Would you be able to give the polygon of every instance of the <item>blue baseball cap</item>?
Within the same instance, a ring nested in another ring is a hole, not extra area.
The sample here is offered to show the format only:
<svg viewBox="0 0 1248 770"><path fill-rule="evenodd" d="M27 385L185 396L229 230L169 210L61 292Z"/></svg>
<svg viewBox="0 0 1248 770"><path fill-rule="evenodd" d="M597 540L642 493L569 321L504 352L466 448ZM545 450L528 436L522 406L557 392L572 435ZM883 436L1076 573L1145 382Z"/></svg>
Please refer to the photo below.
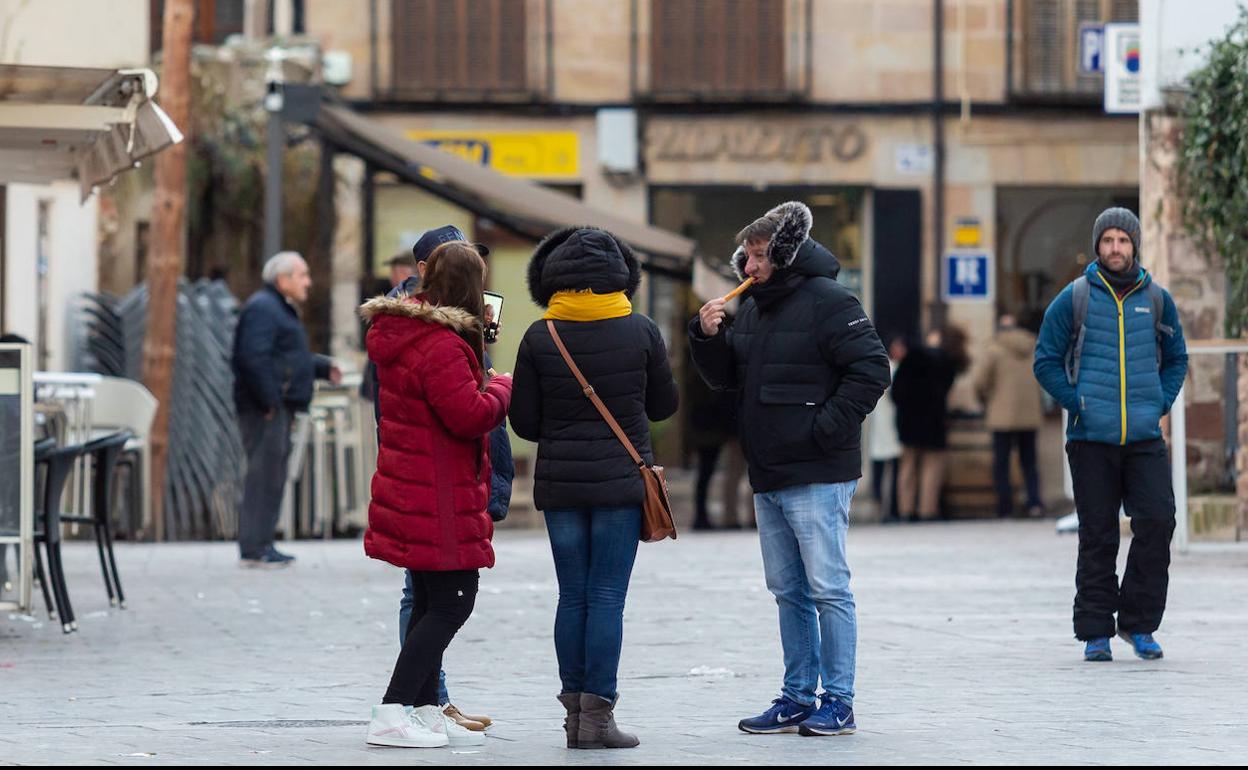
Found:
<svg viewBox="0 0 1248 770"><path fill-rule="evenodd" d="M436 248L446 242L459 241L469 242L467 238L460 229L453 225L447 225L429 230L422 234L412 248L412 252L417 262L427 261L428 258ZM474 243L473 245L482 257L489 255L489 249L484 244Z"/></svg>

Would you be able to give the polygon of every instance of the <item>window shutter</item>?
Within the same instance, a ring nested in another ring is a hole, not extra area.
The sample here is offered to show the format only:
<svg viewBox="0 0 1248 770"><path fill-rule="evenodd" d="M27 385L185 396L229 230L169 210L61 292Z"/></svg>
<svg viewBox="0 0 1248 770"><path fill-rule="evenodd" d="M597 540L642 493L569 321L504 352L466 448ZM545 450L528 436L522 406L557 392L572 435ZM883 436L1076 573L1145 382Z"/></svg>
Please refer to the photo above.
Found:
<svg viewBox="0 0 1248 770"><path fill-rule="evenodd" d="M525 91L527 84L527 46L525 2L521 0L392 0L393 77L396 96L418 98L453 92L480 93Z"/></svg>
<svg viewBox="0 0 1248 770"><path fill-rule="evenodd" d="M685 95L727 97L762 96L783 96L789 92L785 82L784 0L651 0L651 91L656 95Z"/></svg>

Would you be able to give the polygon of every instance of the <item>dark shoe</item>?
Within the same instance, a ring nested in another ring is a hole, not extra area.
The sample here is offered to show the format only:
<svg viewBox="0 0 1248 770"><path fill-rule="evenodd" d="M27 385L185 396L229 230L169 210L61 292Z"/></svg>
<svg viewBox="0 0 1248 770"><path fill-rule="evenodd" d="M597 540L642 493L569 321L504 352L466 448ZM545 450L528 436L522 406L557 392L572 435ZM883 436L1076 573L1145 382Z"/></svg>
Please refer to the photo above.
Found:
<svg viewBox="0 0 1248 770"><path fill-rule="evenodd" d="M692 525L692 529L695 531L713 531L715 528L709 520L705 520L695 519Z"/></svg>
<svg viewBox="0 0 1248 770"><path fill-rule="evenodd" d="M274 546L270 546L268 553L271 556L282 562L288 563L292 563L297 559L294 556L280 552Z"/></svg>
<svg viewBox="0 0 1248 770"><path fill-rule="evenodd" d="M610 700L588 693L581 693L580 698L580 713L577 748L582 749L596 749L633 748L640 744L637 737L619 730L613 716L614 707L618 699Z"/></svg>
<svg viewBox="0 0 1248 770"><path fill-rule="evenodd" d="M556 697L566 709L566 715L564 723L564 727L566 734L567 748L574 749L579 747L579 736L581 707L580 703L581 693L562 693Z"/></svg>
<svg viewBox="0 0 1248 770"><path fill-rule="evenodd" d="M806 736L832 736L852 734L856 731L856 725L852 708L825 694L821 699L821 706L808 718L799 725L799 734Z"/></svg>
<svg viewBox="0 0 1248 770"><path fill-rule="evenodd" d="M1107 662L1112 661L1112 654L1109 638L1099 638L1088 640L1085 645L1084 661L1093 662Z"/></svg>
<svg viewBox="0 0 1248 770"><path fill-rule="evenodd" d="M798 726L811 716L815 710L814 705L805 706L786 697L782 696L772 701L771 707L761 715L741 720L738 725L740 731L756 734L798 733Z"/></svg>
<svg viewBox="0 0 1248 770"><path fill-rule="evenodd" d="M267 552L258 558L244 558L240 559L240 566L244 568L277 569L289 567L293 559L285 559L271 552Z"/></svg>
<svg viewBox="0 0 1248 770"><path fill-rule="evenodd" d="M1124 631L1120 631L1119 636L1131 644L1134 652L1141 659L1150 660L1161 659L1164 654L1159 644L1155 641L1150 633L1131 633Z"/></svg>

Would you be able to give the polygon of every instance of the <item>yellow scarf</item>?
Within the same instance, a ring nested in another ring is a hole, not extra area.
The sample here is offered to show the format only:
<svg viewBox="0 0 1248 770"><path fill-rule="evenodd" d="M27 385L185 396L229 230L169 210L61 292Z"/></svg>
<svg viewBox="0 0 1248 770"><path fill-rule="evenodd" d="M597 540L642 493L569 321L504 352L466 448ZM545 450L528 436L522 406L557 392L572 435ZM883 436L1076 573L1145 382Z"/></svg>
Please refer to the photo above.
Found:
<svg viewBox="0 0 1248 770"><path fill-rule="evenodd" d="M605 294L596 294L588 290L584 291L561 291L554 293L543 319L585 322L629 316L632 312L632 307L624 291Z"/></svg>

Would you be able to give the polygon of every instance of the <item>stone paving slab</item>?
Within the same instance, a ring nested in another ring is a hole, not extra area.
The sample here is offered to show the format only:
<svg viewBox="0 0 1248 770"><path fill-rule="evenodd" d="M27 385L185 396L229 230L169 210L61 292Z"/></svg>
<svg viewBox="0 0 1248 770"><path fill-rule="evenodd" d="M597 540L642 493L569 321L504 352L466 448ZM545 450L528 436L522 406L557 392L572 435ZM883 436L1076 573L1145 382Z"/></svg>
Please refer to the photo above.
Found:
<svg viewBox="0 0 1248 770"><path fill-rule="evenodd" d="M497 536L498 567L484 573L476 612L446 655L453 700L498 719L487 745L473 751L366 748L363 739L369 706L383 693L397 650L397 608L402 572L364 557L359 541L301 542L287 546L300 562L288 571L239 570L232 544L119 544L118 556L130 609L109 610L91 543L69 543L64 556L81 631L64 637L39 606L34 620L0 615L0 762L11 764L680 764L1245 763L1248 759L1248 677L1242 640L1248 637L1248 608L1243 601L1248 549L1224 546L1175 556L1168 616L1158 636L1168 656L1160 662L1139 661L1118 641L1112 664L1084 664L1069 628L1076 539L1054 535L1051 522L986 522L899 527L857 526L851 530L850 556L859 613L858 734L846 737L748 736L736 731L736 720L762 710L778 690L782 672L774 601L765 590L756 536L750 532L687 534L677 542L641 546L626 617L618 719L641 736L643 746L631 751L580 752L563 749L552 634L556 587L548 547L542 532L508 530Z"/></svg>

